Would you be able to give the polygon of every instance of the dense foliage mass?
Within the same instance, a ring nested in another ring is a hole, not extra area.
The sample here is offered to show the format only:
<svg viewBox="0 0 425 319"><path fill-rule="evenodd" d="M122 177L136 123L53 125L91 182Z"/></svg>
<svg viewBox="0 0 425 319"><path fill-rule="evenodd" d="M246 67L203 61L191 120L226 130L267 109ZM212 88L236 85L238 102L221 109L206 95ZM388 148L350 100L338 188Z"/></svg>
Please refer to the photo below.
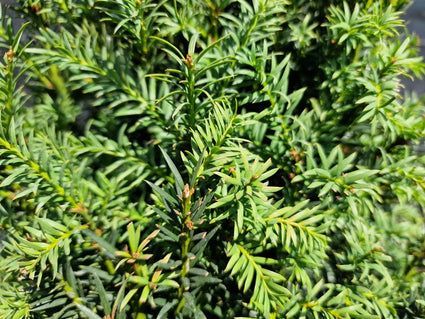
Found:
<svg viewBox="0 0 425 319"><path fill-rule="evenodd" d="M0 254L0 318L364 318L425 318L425 244L423 211L425 204L425 158L416 151L425 134L424 105L403 95L402 77L419 76L425 69L415 52L416 39L408 34L401 16L407 0L316 0L178 0L170 1L110 0L19 0L16 10L28 23L19 30L12 28L9 9L1 8L0 44L5 53L0 70L0 231L3 238Z"/></svg>

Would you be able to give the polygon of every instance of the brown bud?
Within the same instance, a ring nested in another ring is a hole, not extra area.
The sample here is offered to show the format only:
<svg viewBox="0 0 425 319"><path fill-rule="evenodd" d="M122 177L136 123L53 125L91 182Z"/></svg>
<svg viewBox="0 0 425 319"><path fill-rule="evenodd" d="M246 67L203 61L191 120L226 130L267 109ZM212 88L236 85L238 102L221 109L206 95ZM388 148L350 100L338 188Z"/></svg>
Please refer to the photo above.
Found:
<svg viewBox="0 0 425 319"><path fill-rule="evenodd" d="M76 206L71 208L70 210L71 212L82 213L87 211L87 208L84 207L82 203L77 203L77 205Z"/></svg>
<svg viewBox="0 0 425 319"><path fill-rule="evenodd" d="M188 68L192 68L194 64L193 63L193 57L191 55L187 54L185 59L182 59L182 60L186 65Z"/></svg>
<svg viewBox="0 0 425 319"><path fill-rule="evenodd" d="M15 53L15 51L14 53L11 46L10 49L6 52L4 57L8 59L7 60L10 64L13 61L13 57Z"/></svg>
<svg viewBox="0 0 425 319"><path fill-rule="evenodd" d="M188 230L192 230L194 228L194 224L193 221L189 220L187 221L186 221L185 225Z"/></svg>
<svg viewBox="0 0 425 319"><path fill-rule="evenodd" d="M298 152L294 149L290 151L290 154L293 159L297 162L300 160L300 156Z"/></svg>
<svg viewBox="0 0 425 319"><path fill-rule="evenodd" d="M189 184L185 184L184 187L182 195L183 195L183 199L187 199L190 198L191 195L190 188Z"/></svg>
<svg viewBox="0 0 425 319"><path fill-rule="evenodd" d="M40 7L37 5L35 4L31 6L31 10L36 14L38 15L40 12Z"/></svg>

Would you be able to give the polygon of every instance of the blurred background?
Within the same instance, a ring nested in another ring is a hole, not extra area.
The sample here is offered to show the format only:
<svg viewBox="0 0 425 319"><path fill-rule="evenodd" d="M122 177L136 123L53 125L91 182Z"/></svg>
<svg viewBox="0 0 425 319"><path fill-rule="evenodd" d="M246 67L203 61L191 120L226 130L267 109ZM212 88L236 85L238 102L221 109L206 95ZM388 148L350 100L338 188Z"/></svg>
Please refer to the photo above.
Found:
<svg viewBox="0 0 425 319"><path fill-rule="evenodd" d="M408 9L404 17L404 19L408 22L407 26L410 32L418 36L420 45L419 50L420 55L425 58L425 0L414 0ZM422 80L416 79L413 81L405 81L406 90L414 92L419 96L425 95L425 76Z"/></svg>

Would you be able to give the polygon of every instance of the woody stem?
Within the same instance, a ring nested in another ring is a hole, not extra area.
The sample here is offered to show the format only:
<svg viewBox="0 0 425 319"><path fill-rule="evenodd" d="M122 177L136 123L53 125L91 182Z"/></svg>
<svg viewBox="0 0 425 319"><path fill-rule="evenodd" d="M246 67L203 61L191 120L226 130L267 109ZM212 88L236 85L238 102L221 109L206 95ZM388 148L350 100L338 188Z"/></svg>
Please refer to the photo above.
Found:
<svg viewBox="0 0 425 319"><path fill-rule="evenodd" d="M180 285L178 294L180 299L179 303L176 310L176 313L179 313L183 306L184 302L183 293L189 289L189 285L185 279L189 271L190 265L189 267L190 260L188 257L189 248L191 240L191 231L193 228L193 223L191 220L191 214L190 210L191 206L191 197L193 193L193 189L190 189L189 185L185 184L183 192L182 215L182 228L181 239L182 237L181 246L181 253L182 267L180 275Z"/></svg>

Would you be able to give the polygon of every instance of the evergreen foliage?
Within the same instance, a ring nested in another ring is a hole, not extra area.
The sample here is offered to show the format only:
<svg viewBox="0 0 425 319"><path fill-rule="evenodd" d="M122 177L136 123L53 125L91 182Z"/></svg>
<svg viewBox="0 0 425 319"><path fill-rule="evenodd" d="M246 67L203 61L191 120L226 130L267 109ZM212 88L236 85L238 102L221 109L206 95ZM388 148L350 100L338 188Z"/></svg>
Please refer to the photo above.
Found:
<svg viewBox="0 0 425 319"><path fill-rule="evenodd" d="M1 7L0 44L5 53L0 69L0 231L5 238L0 247L0 318L292 318L425 318L425 243L423 210L425 206L425 158L416 149L425 136L424 105L403 93L402 78L420 76L425 70L415 51L416 39L407 33L402 16L407 0L314 1L300 0L167 0L19 0L16 10L29 22L17 31L12 26L9 8Z"/></svg>

